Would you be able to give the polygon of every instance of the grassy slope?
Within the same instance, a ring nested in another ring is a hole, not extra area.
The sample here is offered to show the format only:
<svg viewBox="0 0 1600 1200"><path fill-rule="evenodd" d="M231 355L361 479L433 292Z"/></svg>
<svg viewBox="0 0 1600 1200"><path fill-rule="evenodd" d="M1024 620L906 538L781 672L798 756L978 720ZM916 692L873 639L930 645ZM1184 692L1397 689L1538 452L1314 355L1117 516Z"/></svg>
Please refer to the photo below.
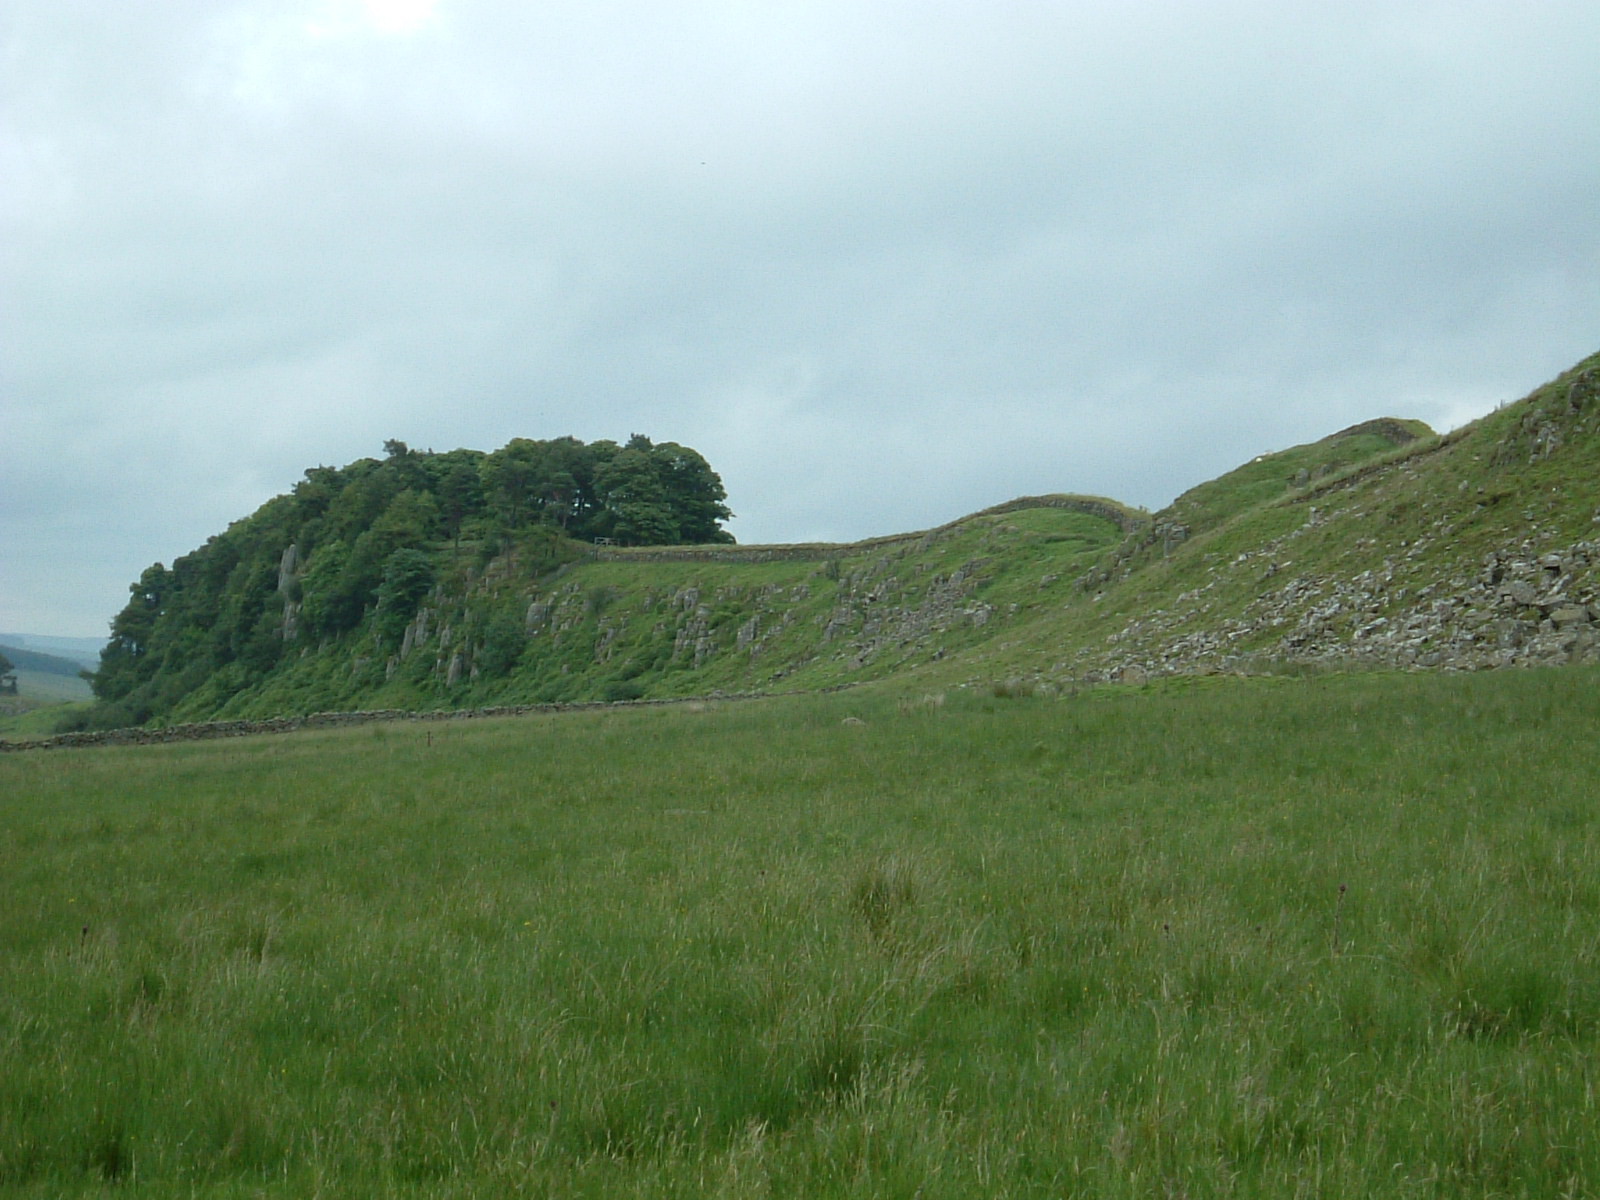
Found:
<svg viewBox="0 0 1600 1200"><path fill-rule="evenodd" d="M1600 820L1590 799L1599 767L1600 675L1575 669L1498 675L1187 681L1046 702L961 694L904 711L872 693L428 727L401 725L241 741L0 757L0 1189L21 1196L1061 1196L1556 1196L1600 1189Z"/></svg>
<svg viewBox="0 0 1600 1200"><path fill-rule="evenodd" d="M0 653L13 664L18 690L16 695L0 695L0 737L48 734L60 719L60 705L89 700L91 696L89 685L79 676L84 667L73 660L9 645L0 645Z"/></svg>
<svg viewBox="0 0 1600 1200"><path fill-rule="evenodd" d="M18 684L18 692L16 697L5 696L1 702L20 700L29 705L44 703L52 704L72 700L88 699L90 695L89 685L79 677L62 675L58 673L20 669L15 672Z"/></svg>
<svg viewBox="0 0 1600 1200"><path fill-rule="evenodd" d="M347 707L462 705L594 698L633 683L631 694L666 696L830 686L887 676L982 643L1000 626L1043 606L1048 596L1040 581L1077 575L1123 536L1113 520L1056 507L975 516L924 535L826 550L805 561L744 561L590 562L571 565L549 580L532 580L504 560L462 587L468 598L436 602L430 617L430 641L389 677L385 653L339 646L333 654L309 655L261 688L233 696L200 693L178 717L257 715ZM530 603L546 605L513 675L443 686L449 654L440 631L448 628L451 647L470 649L497 616L524 628Z"/></svg>
<svg viewBox="0 0 1600 1200"><path fill-rule="evenodd" d="M90 699L91 694L89 686L78 674L66 675L53 671L48 672L20 669L15 672L18 678L18 696L49 702Z"/></svg>
<svg viewBox="0 0 1600 1200"><path fill-rule="evenodd" d="M56 673L21 670L16 672L19 690L16 696L0 696L0 739L47 736L57 729L64 713L86 707L91 695L87 683L78 678L71 678Z"/></svg>
<svg viewBox="0 0 1600 1200"><path fill-rule="evenodd" d="M1262 455L1212 481L1208 481L1180 495L1161 517L1183 523L1192 533L1211 529L1247 510L1278 499L1297 486L1309 486L1309 481L1322 482L1351 468L1419 440L1432 440L1433 432L1423 423L1392 421L1372 422L1289 450ZM1383 432L1392 427L1404 433ZM1307 483L1296 485L1303 475Z"/></svg>

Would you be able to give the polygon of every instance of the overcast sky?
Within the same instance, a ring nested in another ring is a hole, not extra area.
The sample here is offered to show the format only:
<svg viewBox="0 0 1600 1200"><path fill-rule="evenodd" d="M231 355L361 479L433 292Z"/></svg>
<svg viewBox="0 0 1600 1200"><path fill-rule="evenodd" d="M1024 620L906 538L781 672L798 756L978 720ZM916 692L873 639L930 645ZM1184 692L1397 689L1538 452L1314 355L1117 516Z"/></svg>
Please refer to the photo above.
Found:
<svg viewBox="0 0 1600 1200"><path fill-rule="evenodd" d="M1021 494L1073 490L1159 509L1184 489L1249 459L1379 415L1417 417L1443 430L1517 397L1600 346L1600 5L1591 0L1293 3L974 0L0 0L0 631L101 636L144 566L176 559L318 466L380 455L383 441L492 450L516 436L675 440L700 450L725 480L740 542L844 540L926 527Z"/></svg>

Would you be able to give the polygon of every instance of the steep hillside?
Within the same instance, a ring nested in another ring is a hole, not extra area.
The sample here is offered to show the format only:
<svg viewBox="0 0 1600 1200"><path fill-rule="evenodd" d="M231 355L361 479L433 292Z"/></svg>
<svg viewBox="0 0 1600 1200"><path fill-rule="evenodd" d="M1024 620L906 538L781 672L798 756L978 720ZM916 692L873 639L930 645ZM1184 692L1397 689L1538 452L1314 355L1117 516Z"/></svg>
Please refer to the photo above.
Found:
<svg viewBox="0 0 1600 1200"><path fill-rule="evenodd" d="M466 564L431 595L392 643L376 631L303 653L258 687L230 695L205 687L172 714L177 718L252 716L366 706L473 705L826 687L889 675L971 650L1046 601L1049 585L1082 572L1142 521L1140 515L1107 501L1059 495L1015 502L930 531L845 545L636 550L589 546L582 558L545 571L510 551L479 569Z"/></svg>
<svg viewBox="0 0 1600 1200"><path fill-rule="evenodd" d="M1467 668L1594 659L1600 652L1596 608L1600 542L1600 355L1515 403L1443 438L1418 423L1382 418L1248 463L1187 493L1155 515L1089 496L1026 497L931 530L848 545L633 547L574 542L543 524L517 532L458 529L454 537L403 537L391 529L383 553L412 556L421 585L393 602L380 596L339 623L309 621L329 560L283 526L258 581L254 614L189 613L169 640L177 649L229 628L246 631L244 659L189 673L167 693L146 692L144 718L190 720L364 708L438 707L819 688L896 676L915 689L1010 680L1066 686L1078 681L1322 664ZM287 496L250 520L281 517ZM131 715L103 707L101 723ZM265 665L247 671L251 648Z"/></svg>
<svg viewBox="0 0 1600 1200"><path fill-rule="evenodd" d="M1241 507L1180 542L1113 560L1085 581L1089 591L1032 633L1042 643L1058 635L1074 647L1071 657L1051 669L1098 679L1121 674L1245 668L1272 663L1324 663L1463 668L1594 660L1600 651L1596 627L1600 531L1600 357L1595 355L1523 399L1443 438L1421 437L1326 474L1295 475L1293 485L1265 503ZM1176 525L1188 512L1184 498L1156 517L1153 528Z"/></svg>

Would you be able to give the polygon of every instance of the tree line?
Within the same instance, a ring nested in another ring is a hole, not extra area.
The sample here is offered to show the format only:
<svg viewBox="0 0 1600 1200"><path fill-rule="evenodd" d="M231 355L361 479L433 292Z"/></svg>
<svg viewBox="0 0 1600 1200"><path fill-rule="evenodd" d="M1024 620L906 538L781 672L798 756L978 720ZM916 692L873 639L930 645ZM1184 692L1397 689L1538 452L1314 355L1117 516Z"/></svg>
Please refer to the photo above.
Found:
<svg viewBox="0 0 1600 1200"><path fill-rule="evenodd" d="M130 601L111 623L111 638L92 681L98 704L94 725L137 724L178 709L185 697L204 692L213 703L270 675L292 644L315 645L365 629L380 647L394 644L442 575L516 547L534 570L573 557L576 543L602 539L624 545L732 543L721 523L731 517L722 481L700 454L688 447L635 434L627 442L514 439L498 451L416 451L396 439L385 443L383 459L365 458L341 468L312 467L294 487L167 567L154 563L130 588Z"/></svg>

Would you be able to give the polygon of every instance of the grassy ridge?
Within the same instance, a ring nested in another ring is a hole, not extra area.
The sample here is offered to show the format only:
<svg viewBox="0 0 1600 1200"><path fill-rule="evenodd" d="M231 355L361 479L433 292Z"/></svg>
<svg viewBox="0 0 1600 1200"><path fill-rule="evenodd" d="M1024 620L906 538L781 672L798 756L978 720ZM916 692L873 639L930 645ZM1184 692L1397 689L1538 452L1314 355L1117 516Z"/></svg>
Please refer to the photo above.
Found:
<svg viewBox="0 0 1600 1200"><path fill-rule="evenodd" d="M1050 602L1040 580L1073 578L1123 535L1114 519L1071 509L1042 507L976 516L915 538L895 538L841 549L823 561L606 561L574 563L543 579L519 568L514 556L498 560L480 575L469 572L430 602L421 640L404 658L366 634L295 659L258 686L235 689L221 672L174 709L173 720L267 716L349 708L409 708L668 696L821 687L884 677L981 644L1001 625ZM452 686L447 665L459 653L464 670Z"/></svg>
<svg viewBox="0 0 1600 1200"><path fill-rule="evenodd" d="M1435 435L1424 423L1389 419L1366 423L1315 442L1273 453L1263 454L1218 478L1198 485L1181 495L1161 514L1165 518L1182 522L1193 533L1212 528L1245 511L1277 499L1295 487L1329 478L1420 440L1431 440Z"/></svg>
<svg viewBox="0 0 1600 1200"><path fill-rule="evenodd" d="M1068 697L838 695L661 712L616 711L422 729L407 725L217 743L11 756L0 767L0 1188L19 1195L570 1195L992 1196L1582 1195L1599 1187L1600 829L1592 804L1600 675L1575 670L1471 676L1204 681Z"/></svg>

